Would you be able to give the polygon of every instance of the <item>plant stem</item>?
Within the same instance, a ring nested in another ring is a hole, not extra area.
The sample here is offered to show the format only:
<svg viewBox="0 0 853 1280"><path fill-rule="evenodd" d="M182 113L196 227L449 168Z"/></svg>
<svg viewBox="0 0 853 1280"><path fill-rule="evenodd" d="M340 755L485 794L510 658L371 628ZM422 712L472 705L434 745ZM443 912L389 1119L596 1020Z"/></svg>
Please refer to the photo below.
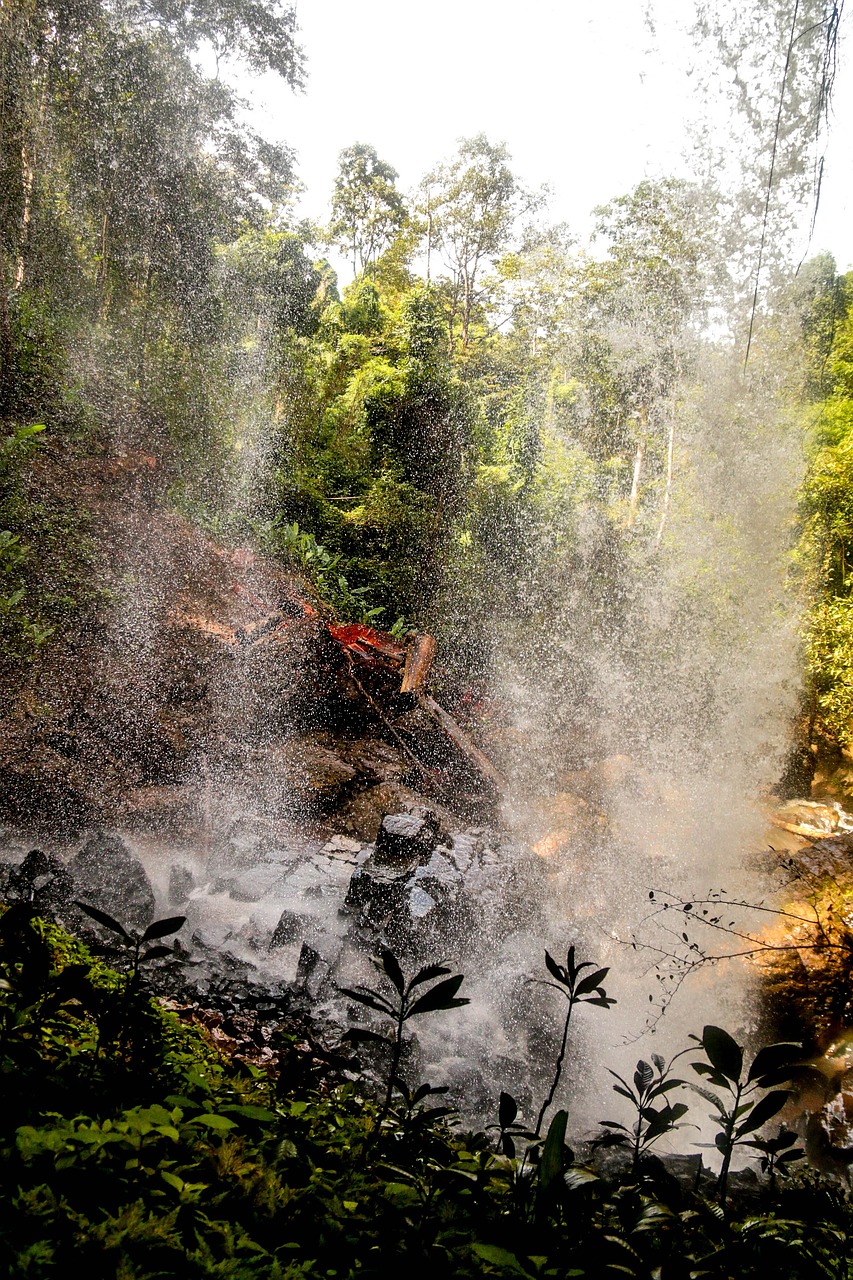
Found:
<svg viewBox="0 0 853 1280"><path fill-rule="evenodd" d="M738 1084L729 1122L726 1128L726 1146L717 1186L719 1203L724 1207L730 1165L733 1152L734 1143L733 1138L742 1091L742 1086Z"/></svg>
<svg viewBox="0 0 853 1280"><path fill-rule="evenodd" d="M402 1000L397 1023L395 1039L389 1071L385 1097L379 1119L380 1126L385 1118L390 1107L393 1089L393 1082L397 1074L402 1048L403 1025L406 1008L404 1000Z"/></svg>
<svg viewBox="0 0 853 1280"><path fill-rule="evenodd" d="M565 1022L560 1052L557 1060L554 1078L548 1095L542 1106L538 1116L536 1127L534 1132L536 1137L540 1135L542 1124L546 1113L554 1098L560 1079L566 1051L569 1027L574 1001L573 996L568 996L569 1004Z"/></svg>

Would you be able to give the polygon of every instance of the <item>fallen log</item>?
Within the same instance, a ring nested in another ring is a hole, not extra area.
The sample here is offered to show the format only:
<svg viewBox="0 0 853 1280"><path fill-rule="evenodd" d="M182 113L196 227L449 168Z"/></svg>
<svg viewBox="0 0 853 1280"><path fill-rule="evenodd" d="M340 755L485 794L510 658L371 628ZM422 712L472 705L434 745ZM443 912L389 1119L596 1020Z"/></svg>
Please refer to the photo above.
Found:
<svg viewBox="0 0 853 1280"><path fill-rule="evenodd" d="M407 650L401 689L401 693L413 693L419 691L428 676L436 650L436 642L434 637L426 634L419 634L414 636Z"/></svg>
<svg viewBox="0 0 853 1280"><path fill-rule="evenodd" d="M506 781L488 759L475 745L454 718L428 694L421 692L417 695L419 703L435 722L444 732L479 774L485 779L498 795L503 794L506 789Z"/></svg>

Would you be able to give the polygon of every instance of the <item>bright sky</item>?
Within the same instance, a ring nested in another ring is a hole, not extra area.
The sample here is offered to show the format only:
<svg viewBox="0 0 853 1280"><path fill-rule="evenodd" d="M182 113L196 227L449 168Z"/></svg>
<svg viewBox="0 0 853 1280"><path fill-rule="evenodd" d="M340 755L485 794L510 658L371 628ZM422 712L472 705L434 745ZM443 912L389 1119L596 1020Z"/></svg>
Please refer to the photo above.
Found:
<svg viewBox="0 0 853 1280"><path fill-rule="evenodd" d="M307 92L296 96L271 77L252 83L256 127L296 148L299 176L307 189L298 212L324 221L341 149L355 142L369 143L398 170L401 190L412 189L424 172L455 149L456 138L481 132L508 145L516 170L529 186L548 185L553 194L548 215L583 233L592 207L628 190L643 177L684 172L685 120L691 109L690 52L676 23L689 12L685 0L655 0L656 38L644 23L645 0L610 0L604 5L528 0L521 6L474 0L297 0L297 15L308 64ZM843 50L835 100L836 108L813 251L830 249L842 270L853 266L853 71L853 40Z"/></svg>

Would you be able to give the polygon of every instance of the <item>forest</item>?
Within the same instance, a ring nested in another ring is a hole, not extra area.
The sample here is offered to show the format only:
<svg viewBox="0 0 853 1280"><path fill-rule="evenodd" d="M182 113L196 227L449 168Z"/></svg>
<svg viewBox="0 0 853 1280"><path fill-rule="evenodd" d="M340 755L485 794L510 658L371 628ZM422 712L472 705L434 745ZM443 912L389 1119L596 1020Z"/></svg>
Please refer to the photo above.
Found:
<svg viewBox="0 0 853 1280"><path fill-rule="evenodd" d="M853 1003L853 595L853 276L802 239L816 213L843 23L843 0L697 1L690 26L705 112L728 130L694 137L691 176L648 176L593 210L589 235L550 218L548 190L524 182L505 142L484 132L458 138L410 190L368 140L344 145L322 223L301 218L298 158L249 111L226 65L310 93L311 52L282 0L0 0L0 1066L9 1102L0 1125L0 1275L45 1278L79 1265L96 1278L415 1275L693 1278L851 1276L849 1040ZM732 974L747 1004L720 1003L663 1053L654 1036L697 972ZM620 966L619 1006L648 1021L608 1058ZM428 696L409 674L424 639L436 645Z"/></svg>

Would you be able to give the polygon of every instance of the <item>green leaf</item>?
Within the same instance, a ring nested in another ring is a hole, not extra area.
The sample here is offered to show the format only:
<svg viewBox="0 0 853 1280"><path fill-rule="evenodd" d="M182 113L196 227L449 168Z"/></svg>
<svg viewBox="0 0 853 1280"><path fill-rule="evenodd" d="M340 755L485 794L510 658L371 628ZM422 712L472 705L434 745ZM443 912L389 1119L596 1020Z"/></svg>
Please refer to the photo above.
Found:
<svg viewBox="0 0 853 1280"><path fill-rule="evenodd" d="M175 916L177 917L166 918L153 922L145 931L141 939L143 943L178 932L185 922L186 916Z"/></svg>
<svg viewBox="0 0 853 1280"><path fill-rule="evenodd" d="M562 986L569 986L567 971L556 962L546 949L545 956L546 967L551 974Z"/></svg>
<svg viewBox="0 0 853 1280"><path fill-rule="evenodd" d="M728 1080L735 1084L740 1080L743 1064L743 1048L723 1029L710 1024L703 1028L702 1045L712 1066Z"/></svg>
<svg viewBox="0 0 853 1280"><path fill-rule="evenodd" d="M570 1190L578 1190L587 1187L601 1180L599 1176L591 1169L586 1166L573 1164L565 1172L563 1176L564 1185Z"/></svg>
<svg viewBox="0 0 853 1280"><path fill-rule="evenodd" d="M140 956L140 962L146 962L171 956L175 954L172 948L167 946L158 946L150 948Z"/></svg>
<svg viewBox="0 0 853 1280"><path fill-rule="evenodd" d="M474 1243L471 1250L481 1259L492 1266L516 1275L531 1276L530 1272L523 1268L516 1256L507 1250L495 1245Z"/></svg>
<svg viewBox="0 0 853 1280"><path fill-rule="evenodd" d="M408 1010L405 1015L406 1019L425 1013L459 1007L470 1002L467 998L456 998L456 993L464 980L464 975L456 975L440 982L422 995Z"/></svg>
<svg viewBox="0 0 853 1280"><path fill-rule="evenodd" d="M133 939L124 926L106 913L79 900L75 900L75 905L91 918L112 932L120 936L129 943L133 944Z"/></svg>
<svg viewBox="0 0 853 1280"><path fill-rule="evenodd" d="M236 1123L223 1115L207 1112L203 1112L186 1123L189 1125L195 1125L199 1124L217 1131L225 1132L236 1127Z"/></svg>
<svg viewBox="0 0 853 1280"><path fill-rule="evenodd" d="M563 1175L565 1140L568 1116L566 1110L559 1110L550 1123L543 1148L539 1172L539 1182L540 1192L545 1195L549 1194L555 1183Z"/></svg>
<svg viewBox="0 0 853 1280"><path fill-rule="evenodd" d="M221 1110L230 1114L267 1124L276 1122L280 1120L280 1116L267 1108L248 1104L239 1105L230 1104L222 1106Z"/></svg>

